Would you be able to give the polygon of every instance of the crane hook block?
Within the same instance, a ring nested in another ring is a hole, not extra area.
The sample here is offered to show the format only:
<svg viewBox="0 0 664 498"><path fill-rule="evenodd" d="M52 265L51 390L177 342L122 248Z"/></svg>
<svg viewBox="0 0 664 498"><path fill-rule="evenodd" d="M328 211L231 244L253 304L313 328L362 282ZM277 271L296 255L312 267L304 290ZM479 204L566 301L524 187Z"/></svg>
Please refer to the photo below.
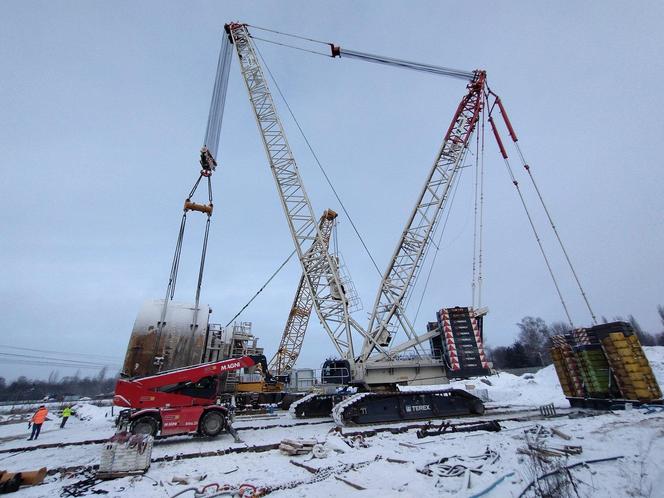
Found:
<svg viewBox="0 0 664 498"><path fill-rule="evenodd" d="M211 217L213 210L213 205L211 202L209 205L192 202L188 199L186 199L184 205L184 211L196 211L204 213Z"/></svg>

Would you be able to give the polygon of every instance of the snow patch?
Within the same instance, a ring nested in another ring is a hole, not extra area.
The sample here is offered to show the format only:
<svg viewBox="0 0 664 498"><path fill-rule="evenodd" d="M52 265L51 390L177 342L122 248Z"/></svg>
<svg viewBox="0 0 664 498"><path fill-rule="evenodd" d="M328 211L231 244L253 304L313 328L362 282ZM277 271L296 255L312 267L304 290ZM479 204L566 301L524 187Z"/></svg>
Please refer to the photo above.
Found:
<svg viewBox="0 0 664 498"><path fill-rule="evenodd" d="M82 421L91 422L95 424L103 423L112 420L111 411L110 407L97 406L87 403L78 403L72 407L76 417Z"/></svg>

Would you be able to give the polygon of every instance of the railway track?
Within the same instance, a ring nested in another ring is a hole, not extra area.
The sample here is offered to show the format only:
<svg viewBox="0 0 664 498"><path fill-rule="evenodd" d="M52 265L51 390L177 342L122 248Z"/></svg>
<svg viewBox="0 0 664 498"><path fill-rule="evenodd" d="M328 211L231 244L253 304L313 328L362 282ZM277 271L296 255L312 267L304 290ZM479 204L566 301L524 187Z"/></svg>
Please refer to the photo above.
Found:
<svg viewBox="0 0 664 498"><path fill-rule="evenodd" d="M38 445L6 449L1 449L0 454L26 452L45 449L62 448L78 446L101 444L108 441L108 437L105 438L85 440L81 441L57 443L50 443ZM300 426L311 425L334 424L330 418L329 420L319 420L304 422L297 422L289 424L273 424L261 426L252 426L236 427L235 430L239 432L242 431L253 430L258 431L279 428L286 428ZM154 439L158 442L178 437L187 436L182 434L177 435L163 436L158 436ZM193 437L209 439L204 436L193 435Z"/></svg>
<svg viewBox="0 0 664 498"><path fill-rule="evenodd" d="M509 421L523 421L553 418L549 416L543 416L535 409L513 410L505 410L503 406L486 409L490 414L466 416L458 420L471 420L504 422ZM71 442L55 443L5 449L0 449L0 454L29 452L37 450L101 444L106 442L109 438L102 438ZM331 419L296 422L287 424L271 424L267 425L235 427L235 431L259 431L277 428L287 428L300 426L334 424L333 420ZM380 432L391 431L395 434L405 432L400 428L420 428L431 425L428 421L416 424L394 427L404 422L383 423L381 428L373 429L368 429L368 432L376 431ZM565 416L579 411L579 409L559 409L557 416ZM177 437L183 437L183 434L168 436L156 436L156 442L167 440ZM498 415L515 415L514 417L498 418L492 418ZM371 425L364 426L346 426L349 427L371 427ZM193 435L193 437L199 438L204 436ZM493 411L502 409L504 411Z"/></svg>
<svg viewBox="0 0 664 498"><path fill-rule="evenodd" d="M202 458L215 457L238 453L260 453L279 449L281 441L277 442L259 445L230 447L221 449L186 453L180 453L153 458L150 463L159 463ZM579 413L579 410L566 410L553 416L545 416L533 409L508 412L505 417L489 417L485 416L467 417L457 425L461 427L471 425L473 420L491 423L512 422L527 422L564 417L574 413ZM344 430L340 428L335 428L342 436L371 438L381 433L390 433L395 435L432 428L431 422L421 423L396 426L395 425L366 428L365 430ZM53 468L48 470L48 475L77 475L83 472L97 471L98 465L79 465L73 466ZM270 426L246 427L238 428L238 430L257 430L282 427L293 427L299 425L318 425L329 424L333 422L325 420L294 424L274 424ZM107 440L99 440L83 441L66 444L70 446L75 445L99 444ZM20 448L2 451L19 453L26 450L28 451L40 448L36 447ZM42 445L50 448L57 447L64 447L57 445ZM446 434L453 434L456 432L452 431ZM473 419L469 423L467 419Z"/></svg>

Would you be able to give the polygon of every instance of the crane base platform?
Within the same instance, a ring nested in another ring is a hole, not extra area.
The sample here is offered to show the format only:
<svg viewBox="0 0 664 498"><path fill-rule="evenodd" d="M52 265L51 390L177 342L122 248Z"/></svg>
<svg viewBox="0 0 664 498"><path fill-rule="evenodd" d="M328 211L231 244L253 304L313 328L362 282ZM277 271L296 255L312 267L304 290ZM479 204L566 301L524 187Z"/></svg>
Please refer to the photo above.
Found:
<svg viewBox="0 0 664 498"><path fill-rule="evenodd" d="M354 394L312 394L293 404L291 408L297 418L324 417L332 415L337 425L356 425L401 422L406 421L439 419L484 413L484 405L481 399L461 389L446 389L444 390L374 393L370 392Z"/></svg>

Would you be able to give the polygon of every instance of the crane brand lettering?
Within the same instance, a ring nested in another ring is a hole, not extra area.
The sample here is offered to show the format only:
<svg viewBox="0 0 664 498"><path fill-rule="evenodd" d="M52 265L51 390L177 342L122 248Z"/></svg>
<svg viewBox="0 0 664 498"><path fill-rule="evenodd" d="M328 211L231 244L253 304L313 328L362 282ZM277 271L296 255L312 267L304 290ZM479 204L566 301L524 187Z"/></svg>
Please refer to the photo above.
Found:
<svg viewBox="0 0 664 498"><path fill-rule="evenodd" d="M430 405L426 404L424 405L407 405L405 406L406 412L408 412L431 411Z"/></svg>
<svg viewBox="0 0 664 498"><path fill-rule="evenodd" d="M221 369L222 370L233 369L237 369L241 367L241 363L238 361L239 362L234 362L223 366Z"/></svg>

